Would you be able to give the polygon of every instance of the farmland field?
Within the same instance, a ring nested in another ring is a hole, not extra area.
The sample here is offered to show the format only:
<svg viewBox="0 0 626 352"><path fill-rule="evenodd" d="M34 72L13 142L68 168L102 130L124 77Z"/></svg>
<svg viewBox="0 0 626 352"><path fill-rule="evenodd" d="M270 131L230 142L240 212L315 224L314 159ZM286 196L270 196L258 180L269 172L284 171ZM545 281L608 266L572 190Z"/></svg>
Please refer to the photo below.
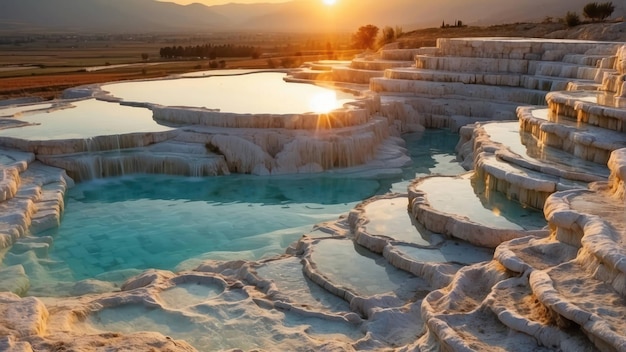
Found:
<svg viewBox="0 0 626 352"><path fill-rule="evenodd" d="M34 96L46 99L58 98L64 89L80 85L123 80L159 77L214 68L219 61L220 68L239 68L256 69L281 67L281 62L296 66L306 61L330 58L351 59L356 52L349 48L349 35L338 36L273 34L259 35L233 33L216 35L111 35L67 35L61 34L41 35L33 34L0 37L0 100L13 98ZM160 49L167 46L194 46L208 43L215 45L248 45L259 49L263 56L258 58L244 57L207 59L198 57L166 59L160 57ZM337 48L327 53L328 47Z"/></svg>

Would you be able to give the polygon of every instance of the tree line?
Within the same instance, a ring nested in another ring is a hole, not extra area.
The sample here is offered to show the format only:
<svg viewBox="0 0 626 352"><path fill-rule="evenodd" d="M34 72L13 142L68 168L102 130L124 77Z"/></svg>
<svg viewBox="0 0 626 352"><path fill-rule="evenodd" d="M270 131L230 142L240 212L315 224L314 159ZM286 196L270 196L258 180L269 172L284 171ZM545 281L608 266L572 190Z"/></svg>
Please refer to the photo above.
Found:
<svg viewBox="0 0 626 352"><path fill-rule="evenodd" d="M593 22L602 21L611 16L615 9L615 7L612 2L599 3L597 2L593 2L585 5L582 12L584 17L589 19ZM565 21L568 26L573 27L578 25L582 23L580 16L576 12L572 12L568 11L565 17Z"/></svg>
<svg viewBox="0 0 626 352"><path fill-rule="evenodd" d="M360 49L373 49L377 46L380 47L386 44L391 43L404 34L402 27L396 26L395 29L389 26L383 27L381 37L377 40L380 29L374 25L368 24L359 28L357 32L352 35L352 42L353 48Z"/></svg>
<svg viewBox="0 0 626 352"><path fill-rule="evenodd" d="M228 44L221 45L203 44L205 45L187 46L171 46L160 48L159 54L161 58L207 58L213 60L219 57L247 57L258 58L260 55L260 49L250 46L243 46Z"/></svg>

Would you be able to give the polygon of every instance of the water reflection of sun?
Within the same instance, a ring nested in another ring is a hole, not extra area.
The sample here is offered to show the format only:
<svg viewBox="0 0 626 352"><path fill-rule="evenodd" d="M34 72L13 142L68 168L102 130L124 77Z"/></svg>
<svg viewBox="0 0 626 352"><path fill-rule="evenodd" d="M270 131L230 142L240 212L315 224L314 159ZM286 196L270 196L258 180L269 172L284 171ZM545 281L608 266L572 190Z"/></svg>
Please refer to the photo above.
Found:
<svg viewBox="0 0 626 352"><path fill-rule="evenodd" d="M335 92L323 92L314 95L311 99L309 103L310 107L314 113L327 113L333 110L338 108L338 104L336 94Z"/></svg>

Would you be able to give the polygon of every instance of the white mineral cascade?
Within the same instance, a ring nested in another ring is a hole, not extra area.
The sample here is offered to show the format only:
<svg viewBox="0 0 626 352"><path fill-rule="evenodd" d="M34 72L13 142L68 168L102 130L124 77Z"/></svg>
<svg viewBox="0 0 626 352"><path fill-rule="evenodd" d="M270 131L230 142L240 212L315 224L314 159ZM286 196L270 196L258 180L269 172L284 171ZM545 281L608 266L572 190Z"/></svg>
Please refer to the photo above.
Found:
<svg viewBox="0 0 626 352"><path fill-rule="evenodd" d="M122 101L97 87L78 87L65 93L70 99L49 104L23 104L0 109L0 260L10 251L26 263L42 265L54 238L32 236L59 225L64 208L64 193L76 181L139 172L202 176L241 173L264 175L307 173L351 168L363 171L399 169L408 161L398 135L427 128L449 128L459 133L458 160L468 172L458 176L431 176L414 180L405 194L387 194L366 200L335 221L319 224L280 256L259 260L206 260L190 271L147 270L118 286L101 280L77 281L67 297L28 297L31 282L24 264L0 265L0 351L127 349L135 351L253 350L542 351L626 351L626 43L512 38L439 38L436 47L404 49L384 48L379 53L362 55L349 62L327 61L309 63L284 78L291 82L326 82L362 95L337 109L322 112L266 113L232 113L204 107L162 106L155 102ZM53 123L36 118L84 114L81 105L106 105L113 115L135 116L135 124L100 135L39 134ZM526 208L544 209L545 222L528 221ZM510 202L521 204L511 213Z"/></svg>

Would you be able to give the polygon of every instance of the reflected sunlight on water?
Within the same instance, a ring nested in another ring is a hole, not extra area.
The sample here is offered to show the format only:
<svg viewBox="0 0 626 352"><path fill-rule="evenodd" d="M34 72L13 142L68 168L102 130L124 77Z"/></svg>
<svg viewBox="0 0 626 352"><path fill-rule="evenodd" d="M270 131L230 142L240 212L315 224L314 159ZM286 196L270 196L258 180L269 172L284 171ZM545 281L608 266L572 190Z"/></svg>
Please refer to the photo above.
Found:
<svg viewBox="0 0 626 352"><path fill-rule="evenodd" d="M120 98L127 102L151 103L167 106L179 106L217 109L222 112L244 114L294 114L310 112L314 103L315 109L329 109L330 95L334 95L335 104L334 108L340 107L344 103L355 100L355 96L349 93L339 92L313 84L288 82L284 81L285 73L273 72L253 72L228 76L220 75L202 77L113 83L102 86L102 90L109 92L111 96Z"/></svg>
<svg viewBox="0 0 626 352"><path fill-rule="evenodd" d="M327 91L325 92L320 92L313 95L310 100L310 107L314 113L327 113L342 106L337 100L336 92L331 91Z"/></svg>

